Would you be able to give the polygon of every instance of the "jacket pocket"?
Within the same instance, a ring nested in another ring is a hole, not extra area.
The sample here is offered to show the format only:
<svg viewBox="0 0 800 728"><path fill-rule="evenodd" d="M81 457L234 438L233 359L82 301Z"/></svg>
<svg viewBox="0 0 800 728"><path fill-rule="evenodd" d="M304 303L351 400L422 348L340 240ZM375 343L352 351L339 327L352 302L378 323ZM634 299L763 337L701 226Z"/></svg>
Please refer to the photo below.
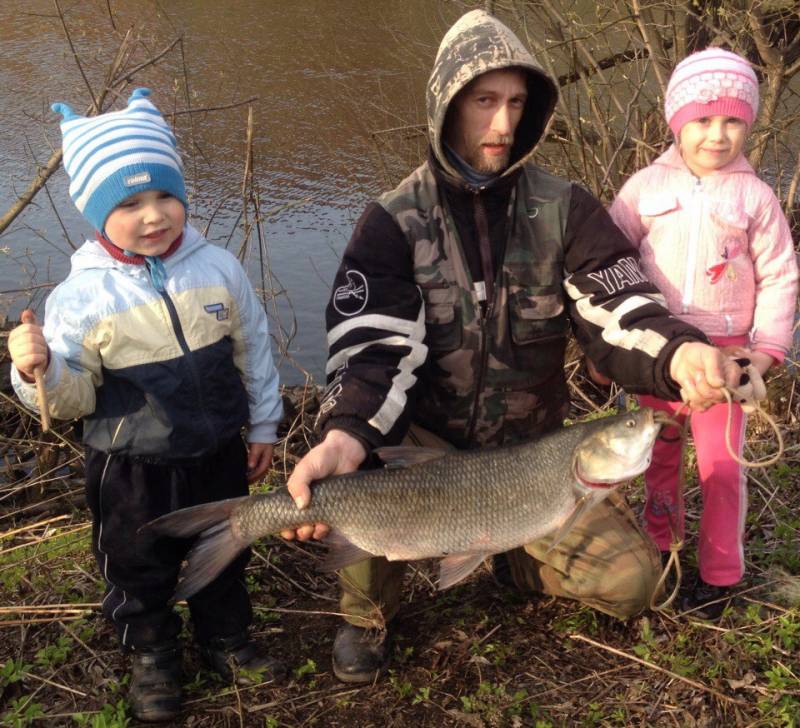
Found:
<svg viewBox="0 0 800 728"><path fill-rule="evenodd" d="M522 345L546 338L563 336L567 333L568 321L565 311L562 290L557 286L526 286L509 292L509 302L511 335L515 344Z"/></svg>
<svg viewBox="0 0 800 728"><path fill-rule="evenodd" d="M746 234L750 221L750 216L738 206L719 200L712 203L710 208L712 217L716 224L731 229L731 231L740 231Z"/></svg>
<svg viewBox="0 0 800 728"><path fill-rule="evenodd" d="M654 194L645 194L640 197L638 205L638 212L640 216L647 217L658 217L679 209L679 204L678 199L674 194L664 193L656 193Z"/></svg>
<svg viewBox="0 0 800 728"><path fill-rule="evenodd" d="M424 341L432 352L452 351L461 347L462 339L460 308L457 303L458 292L456 288L450 285L445 281L419 284L425 307L426 336Z"/></svg>

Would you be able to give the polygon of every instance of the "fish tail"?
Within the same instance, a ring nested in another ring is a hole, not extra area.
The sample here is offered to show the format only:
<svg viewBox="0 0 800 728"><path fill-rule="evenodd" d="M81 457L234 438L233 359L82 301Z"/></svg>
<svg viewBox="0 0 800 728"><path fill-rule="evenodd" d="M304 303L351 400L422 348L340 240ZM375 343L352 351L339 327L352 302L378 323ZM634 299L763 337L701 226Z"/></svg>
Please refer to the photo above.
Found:
<svg viewBox="0 0 800 728"><path fill-rule="evenodd" d="M175 537L186 537L199 536L187 555L181 569L173 600L178 601L192 596L216 578L237 555L247 547L248 542L237 536L232 527L231 517L239 505L250 498L246 496L237 498L203 504L169 513L149 523L143 528L157 534Z"/></svg>

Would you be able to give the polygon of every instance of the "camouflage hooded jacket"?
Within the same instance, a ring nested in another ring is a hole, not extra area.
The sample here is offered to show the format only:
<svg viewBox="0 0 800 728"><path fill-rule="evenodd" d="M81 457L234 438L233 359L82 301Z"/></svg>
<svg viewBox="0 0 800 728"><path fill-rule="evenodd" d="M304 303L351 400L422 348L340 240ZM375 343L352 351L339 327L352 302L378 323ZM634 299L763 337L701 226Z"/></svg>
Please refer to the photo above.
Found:
<svg viewBox="0 0 800 728"><path fill-rule="evenodd" d="M327 368L328 385L321 409L322 429L343 428L372 447L399 442L412 420L460 447L507 444L539 435L560 425L569 402L563 369L566 338L570 325L583 349L602 370L634 392L650 392L674 400L679 391L668 375L669 360L676 347L687 340L706 340L699 331L668 315L660 295L639 270L638 256L595 198L579 187L542 171L529 158L544 134L557 100L557 87L509 29L483 10L466 13L444 36L428 85L427 101L430 148L428 161L365 210L345 251L327 310L329 357ZM500 175L476 189L467 183L446 157L443 146L448 108L456 94L482 73L513 66L527 72L528 102L515 132L509 167ZM487 299L479 302L485 285Z"/></svg>

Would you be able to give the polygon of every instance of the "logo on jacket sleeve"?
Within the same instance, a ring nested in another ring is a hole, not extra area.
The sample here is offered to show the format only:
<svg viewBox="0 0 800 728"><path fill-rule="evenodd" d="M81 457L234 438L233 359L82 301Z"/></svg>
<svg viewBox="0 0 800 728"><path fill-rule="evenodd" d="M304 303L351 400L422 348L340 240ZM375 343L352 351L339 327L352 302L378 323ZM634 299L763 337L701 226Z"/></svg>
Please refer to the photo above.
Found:
<svg viewBox="0 0 800 728"><path fill-rule="evenodd" d="M221 321L228 320L230 311L230 309L225 307L223 303L216 303L204 305L204 310L210 314L216 314L216 320Z"/></svg>
<svg viewBox="0 0 800 728"><path fill-rule="evenodd" d="M361 272L354 270L348 270L345 275L347 283L336 288L333 295L333 305L336 311L345 316L352 316L361 312L365 307L367 303L368 293L368 285L365 277Z"/></svg>

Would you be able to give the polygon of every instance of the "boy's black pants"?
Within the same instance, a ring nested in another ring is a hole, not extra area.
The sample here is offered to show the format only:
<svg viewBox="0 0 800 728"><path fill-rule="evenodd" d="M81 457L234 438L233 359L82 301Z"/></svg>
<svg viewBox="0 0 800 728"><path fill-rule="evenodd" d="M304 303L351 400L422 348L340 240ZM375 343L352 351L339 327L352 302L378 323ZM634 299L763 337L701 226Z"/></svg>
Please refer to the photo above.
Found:
<svg viewBox="0 0 800 728"><path fill-rule="evenodd" d="M247 495L247 450L241 438L236 437L211 455L176 464L155 462L122 454L109 454L86 447L86 497L93 516L93 550L106 585L106 593L102 607L104 615L114 622L123 648L141 648L175 639L181 630L181 620L168 603L174 590L180 566L193 540L149 536L137 533L142 525L159 516L177 509L211 501ZM188 600L196 641L204 644L214 637L228 637L245 630L252 620L252 611L243 573L250 556L249 548L233 562L211 583Z"/></svg>

